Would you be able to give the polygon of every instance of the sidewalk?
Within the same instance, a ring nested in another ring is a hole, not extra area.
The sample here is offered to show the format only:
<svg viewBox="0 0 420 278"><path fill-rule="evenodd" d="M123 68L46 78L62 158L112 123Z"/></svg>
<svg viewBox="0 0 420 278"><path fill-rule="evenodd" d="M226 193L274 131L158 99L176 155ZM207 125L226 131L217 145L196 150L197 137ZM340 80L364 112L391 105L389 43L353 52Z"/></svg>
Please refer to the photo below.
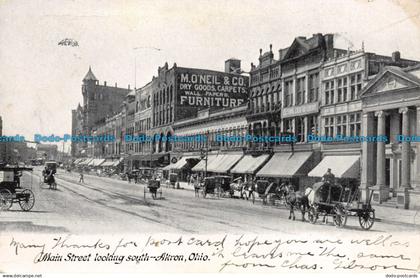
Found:
<svg viewBox="0 0 420 278"><path fill-rule="evenodd" d="M381 222L394 224L413 225L418 226L420 232L420 211L416 210L410 210L393 208L389 207L379 206L374 206L375 211L375 215L376 221Z"/></svg>

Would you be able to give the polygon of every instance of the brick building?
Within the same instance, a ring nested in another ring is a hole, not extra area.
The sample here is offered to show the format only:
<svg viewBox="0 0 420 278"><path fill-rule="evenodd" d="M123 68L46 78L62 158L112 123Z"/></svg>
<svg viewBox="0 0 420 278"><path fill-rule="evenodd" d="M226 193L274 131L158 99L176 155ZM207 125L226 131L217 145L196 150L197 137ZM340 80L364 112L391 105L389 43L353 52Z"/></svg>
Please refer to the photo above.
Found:
<svg viewBox="0 0 420 278"><path fill-rule="evenodd" d="M79 104L77 108L72 111L72 135L92 135L94 127L105 122L105 118L118 112L122 103L125 99L130 90L128 89L117 87L116 83L114 87L107 85L106 80L103 85L100 85L98 80L93 73L89 66L89 70L83 79L82 87L83 105ZM73 143L72 145L72 157L87 156L87 143Z"/></svg>

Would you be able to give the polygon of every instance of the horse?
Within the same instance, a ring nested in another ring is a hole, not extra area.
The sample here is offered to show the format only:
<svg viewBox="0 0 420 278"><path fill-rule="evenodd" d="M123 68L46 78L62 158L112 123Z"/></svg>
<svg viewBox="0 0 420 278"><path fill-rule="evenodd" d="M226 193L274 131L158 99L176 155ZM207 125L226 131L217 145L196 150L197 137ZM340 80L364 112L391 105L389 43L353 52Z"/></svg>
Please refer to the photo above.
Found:
<svg viewBox="0 0 420 278"><path fill-rule="evenodd" d="M292 219L295 220L295 216L294 212L295 208L296 208L300 209L302 216L302 221L305 221L305 214L308 209L309 211L309 202L308 197L312 192L312 188L308 187L303 195L300 191L295 192L293 187L290 183L289 185L285 185L284 190L285 188L285 198L286 202L289 206L290 212L289 210L289 215L288 219Z"/></svg>

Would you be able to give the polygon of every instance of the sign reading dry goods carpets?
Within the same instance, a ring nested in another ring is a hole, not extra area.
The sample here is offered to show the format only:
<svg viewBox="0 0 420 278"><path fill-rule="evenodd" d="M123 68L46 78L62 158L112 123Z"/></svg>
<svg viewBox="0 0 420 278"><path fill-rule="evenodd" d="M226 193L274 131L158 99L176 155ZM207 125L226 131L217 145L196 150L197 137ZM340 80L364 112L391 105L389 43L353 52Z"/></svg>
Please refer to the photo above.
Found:
<svg viewBox="0 0 420 278"><path fill-rule="evenodd" d="M187 69L177 73L178 103L182 106L211 107L236 107L244 103L248 95L248 77L220 72Z"/></svg>

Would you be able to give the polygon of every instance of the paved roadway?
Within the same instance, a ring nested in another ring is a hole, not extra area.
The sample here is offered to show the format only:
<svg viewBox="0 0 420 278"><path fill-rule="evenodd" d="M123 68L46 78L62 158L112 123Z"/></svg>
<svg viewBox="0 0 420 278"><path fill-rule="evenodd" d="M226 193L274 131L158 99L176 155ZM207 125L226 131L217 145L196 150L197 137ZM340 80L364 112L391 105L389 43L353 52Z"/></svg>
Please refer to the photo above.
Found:
<svg viewBox="0 0 420 278"><path fill-rule="evenodd" d="M22 184L29 187L32 179L32 189L35 194L36 202L34 208L29 212L22 212L18 204L14 204L10 211L0 212L0 232L13 231L54 233L61 232L80 234L89 233L114 233L118 232L137 233L161 232L204 233L278 233L294 234L300 232L337 232L337 228L333 226L331 218L327 224L321 223L314 225L300 221L301 217L300 213L296 213L297 221L288 220L288 211L283 207L264 206L259 202L254 203L240 199L220 198L195 198L193 191L185 189L179 190L163 187L163 199L153 200L149 194L144 200L144 185L131 183L109 178L85 175L85 184L78 184L78 173L71 173L59 172L56 177L58 185L58 190L49 190L47 186L40 183L40 169L36 169L33 174L26 174L22 180ZM418 231L418 226L408 225L402 228L400 224L381 222L376 222L370 232L409 231L414 232ZM358 233L362 231L359 226L357 218L350 217L345 229L339 229L341 233Z"/></svg>

